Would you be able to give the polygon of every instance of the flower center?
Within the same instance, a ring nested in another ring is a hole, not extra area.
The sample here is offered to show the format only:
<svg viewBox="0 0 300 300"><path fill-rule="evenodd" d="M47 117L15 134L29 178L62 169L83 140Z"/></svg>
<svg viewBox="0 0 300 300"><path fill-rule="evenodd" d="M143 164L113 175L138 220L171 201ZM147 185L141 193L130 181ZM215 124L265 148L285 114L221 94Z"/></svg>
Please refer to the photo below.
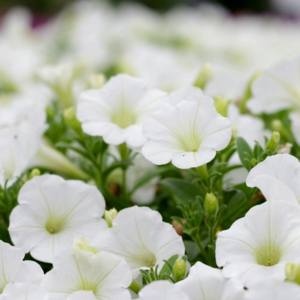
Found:
<svg viewBox="0 0 300 300"><path fill-rule="evenodd" d="M127 128L127 127L136 123L136 118L137 120L135 113L131 110L122 105L119 109L113 112L111 116L111 121L117 125L121 128Z"/></svg>
<svg viewBox="0 0 300 300"><path fill-rule="evenodd" d="M63 219L58 218L54 217L51 217L48 221L46 225L46 230L51 234L56 234L62 231L65 225Z"/></svg>
<svg viewBox="0 0 300 300"><path fill-rule="evenodd" d="M181 145L183 149L184 150L188 152L197 152L201 144L201 140L199 136L194 133L190 133L192 134L183 135L179 135L179 133L177 136Z"/></svg>
<svg viewBox="0 0 300 300"><path fill-rule="evenodd" d="M268 266L273 266L279 263L279 262L281 258L282 252L279 246L270 242L269 244L264 245L258 249L257 248L256 256L256 260L259 265Z"/></svg>
<svg viewBox="0 0 300 300"><path fill-rule="evenodd" d="M153 255L153 259L152 257L149 261L146 262L146 266L148 267L152 267L155 266L156 262L156 259Z"/></svg>

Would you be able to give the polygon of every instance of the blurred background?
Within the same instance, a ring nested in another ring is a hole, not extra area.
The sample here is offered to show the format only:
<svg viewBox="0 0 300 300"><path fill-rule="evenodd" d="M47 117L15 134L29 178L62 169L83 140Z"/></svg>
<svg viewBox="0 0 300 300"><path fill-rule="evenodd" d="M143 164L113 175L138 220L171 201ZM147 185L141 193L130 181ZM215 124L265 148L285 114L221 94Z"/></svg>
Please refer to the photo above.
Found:
<svg viewBox="0 0 300 300"><path fill-rule="evenodd" d="M249 12L254 12L283 11L286 13L291 13L295 12L295 6L300 7L300 0L109 0L111 3L118 4L126 2L138 2L158 11L165 11L177 5L197 5L201 3L217 3L222 5L234 12L238 11ZM0 0L0 10L5 10L13 6L20 5L25 6L36 13L43 14L52 14L60 10L67 4L75 0ZM99 0L101 3L103 0Z"/></svg>

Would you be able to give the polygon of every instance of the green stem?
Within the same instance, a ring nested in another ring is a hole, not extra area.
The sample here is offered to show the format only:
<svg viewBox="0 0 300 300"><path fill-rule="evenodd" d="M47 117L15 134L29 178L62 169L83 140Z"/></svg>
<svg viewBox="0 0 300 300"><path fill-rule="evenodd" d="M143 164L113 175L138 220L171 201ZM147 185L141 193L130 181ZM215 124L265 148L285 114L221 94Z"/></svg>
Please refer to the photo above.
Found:
<svg viewBox="0 0 300 300"><path fill-rule="evenodd" d="M200 174L201 178L205 180L207 183L208 181L209 175L208 173L207 166L206 164L201 166L200 166L196 168L197 172Z"/></svg>
<svg viewBox="0 0 300 300"><path fill-rule="evenodd" d="M197 245L200 251L200 252L203 256L207 263L208 261L209 263L209 258L203 247L201 243L200 235L199 233L194 237L192 237L192 238Z"/></svg>
<svg viewBox="0 0 300 300"><path fill-rule="evenodd" d="M209 245L213 246L214 248L214 226L210 226L208 227L209 239ZM214 258L214 250L211 248L209 248L209 256L210 266L214 267L215 263Z"/></svg>
<svg viewBox="0 0 300 300"><path fill-rule="evenodd" d="M130 290L137 294L138 294L141 289L141 287L134 279L129 287Z"/></svg>

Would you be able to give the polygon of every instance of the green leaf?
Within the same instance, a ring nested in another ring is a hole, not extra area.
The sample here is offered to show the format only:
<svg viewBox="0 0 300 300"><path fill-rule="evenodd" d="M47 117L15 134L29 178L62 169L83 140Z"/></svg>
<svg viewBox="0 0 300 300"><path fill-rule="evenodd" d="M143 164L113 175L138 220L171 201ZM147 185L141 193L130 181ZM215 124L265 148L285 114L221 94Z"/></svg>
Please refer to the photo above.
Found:
<svg viewBox="0 0 300 300"><path fill-rule="evenodd" d="M164 167L158 168L154 170L147 173L146 175L142 176L130 192L129 195L131 195L139 188L148 182L152 179L161 175L167 172L175 170L174 169L174 167L170 166L166 167Z"/></svg>
<svg viewBox="0 0 300 300"><path fill-rule="evenodd" d="M232 186L234 188L241 191L242 193L243 191L243 193L247 199L248 200L250 201L253 195L254 191L254 189L253 188L249 188L246 184L247 183L243 183L239 184Z"/></svg>
<svg viewBox="0 0 300 300"><path fill-rule="evenodd" d="M105 181L111 172L118 168L125 168L130 166L131 164L132 166L132 161L130 160L123 160L114 163L103 171L102 176L103 176L103 180Z"/></svg>
<svg viewBox="0 0 300 300"><path fill-rule="evenodd" d="M72 145L65 142L59 142L55 144L56 149L57 148L70 149L84 157L89 160L90 160L90 156L89 155L85 150L72 146Z"/></svg>
<svg viewBox="0 0 300 300"><path fill-rule="evenodd" d="M241 137L238 137L236 140L238 154L241 161L244 167L249 171L251 170L251 166L249 162L249 157L251 161L251 159L253 156L252 150L251 149L247 142Z"/></svg>
<svg viewBox="0 0 300 300"><path fill-rule="evenodd" d="M200 251L196 243L195 242L186 240L187 241L184 241L185 248L188 258L189 261L193 261L200 253Z"/></svg>
<svg viewBox="0 0 300 300"><path fill-rule="evenodd" d="M163 276L161 275L166 275L170 276L172 273L172 271L169 267L167 263L165 263L162 268L159 274L159 277ZM175 264L177 259L178 259L179 255L174 255L167 260L170 265L171 265L172 269L173 269L173 268Z"/></svg>
<svg viewBox="0 0 300 300"><path fill-rule="evenodd" d="M205 195L205 191L203 191L199 185L192 184L189 180L180 179L176 178L169 178L162 180L160 183L163 188L169 193L178 204L181 203L187 203L188 200L195 200L196 196L200 195L200 196L204 197Z"/></svg>

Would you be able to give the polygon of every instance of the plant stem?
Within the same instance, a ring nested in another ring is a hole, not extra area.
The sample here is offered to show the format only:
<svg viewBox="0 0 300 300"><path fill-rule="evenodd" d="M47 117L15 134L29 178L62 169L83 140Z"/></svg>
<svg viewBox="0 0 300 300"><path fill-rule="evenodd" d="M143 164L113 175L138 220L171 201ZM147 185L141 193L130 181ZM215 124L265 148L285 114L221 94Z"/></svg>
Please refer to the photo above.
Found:
<svg viewBox="0 0 300 300"><path fill-rule="evenodd" d="M141 287L134 279L129 287L130 290L137 294L138 294L141 289Z"/></svg>
<svg viewBox="0 0 300 300"><path fill-rule="evenodd" d="M197 234L194 238L192 235L192 238L197 245L200 251L200 252L203 256L207 263L208 261L209 263L209 258L202 245L201 242L200 234L198 232Z"/></svg>
<svg viewBox="0 0 300 300"><path fill-rule="evenodd" d="M196 168L197 171L200 175L202 179L203 179L207 182L208 182L209 174L208 176L207 165L205 164Z"/></svg>
<svg viewBox="0 0 300 300"><path fill-rule="evenodd" d="M214 247L214 234L215 230L214 226L210 226L208 227L209 239L209 246L210 244L213 248ZM215 263L214 258L214 249L212 248L209 248L209 256L210 266L214 267Z"/></svg>

